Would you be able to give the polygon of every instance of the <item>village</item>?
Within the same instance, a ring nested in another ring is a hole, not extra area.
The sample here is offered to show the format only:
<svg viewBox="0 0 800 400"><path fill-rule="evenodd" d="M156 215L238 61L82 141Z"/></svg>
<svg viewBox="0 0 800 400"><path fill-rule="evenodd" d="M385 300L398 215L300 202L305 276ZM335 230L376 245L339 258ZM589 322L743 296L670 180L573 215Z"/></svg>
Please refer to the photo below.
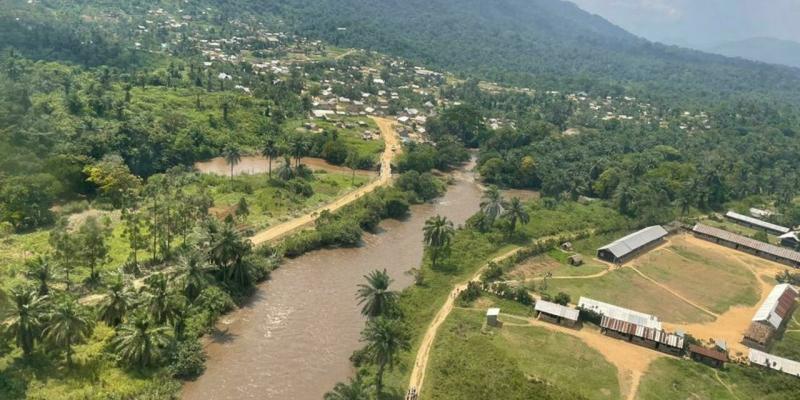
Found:
<svg viewBox="0 0 800 400"><path fill-rule="evenodd" d="M729 211L721 220L707 219L690 226L677 225L648 227L599 247L591 256L585 246L564 242L555 253L564 253L562 266L554 267L552 256L542 256L512 267L501 283L483 282L486 291L501 296L508 285L527 288L535 299L531 313L533 320L522 318L516 309L504 313L500 303L485 309L485 329L501 329L505 327L538 326L579 338L603 355L620 370L620 384L628 388L627 399L636 398L639 383L653 362L664 357L689 360L715 368L724 368L728 362L765 368L800 377L800 361L784 349L798 345L792 333L798 324L793 316L799 293L793 283L781 279L779 275L800 267L800 258L795 231L757 218L769 215L766 210L750 209L750 215ZM768 233L773 244L732 232L721 227ZM730 300L739 296L735 292L753 290L750 303L737 305ZM630 348L609 347L603 336L627 343ZM620 362L633 358L640 358L638 363ZM729 280L743 280L734 286Z"/></svg>

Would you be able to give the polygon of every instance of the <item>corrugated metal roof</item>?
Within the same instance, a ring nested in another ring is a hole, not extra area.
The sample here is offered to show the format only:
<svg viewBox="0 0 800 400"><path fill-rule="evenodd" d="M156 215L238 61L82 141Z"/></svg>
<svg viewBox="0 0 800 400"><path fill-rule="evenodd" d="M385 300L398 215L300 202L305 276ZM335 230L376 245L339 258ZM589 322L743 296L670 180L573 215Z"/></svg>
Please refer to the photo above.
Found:
<svg viewBox="0 0 800 400"><path fill-rule="evenodd" d="M696 353L709 358L717 360L723 362L728 362L728 356L724 353L716 350L703 347L695 345L690 345L688 350L692 353Z"/></svg>
<svg viewBox="0 0 800 400"><path fill-rule="evenodd" d="M487 311L486 315L489 316L498 316L500 312L500 308L488 308Z"/></svg>
<svg viewBox="0 0 800 400"><path fill-rule="evenodd" d="M796 376L800 376L800 362L795 361L772 355L752 348L749 353L749 361L754 364L760 365L768 368Z"/></svg>
<svg viewBox="0 0 800 400"><path fill-rule="evenodd" d="M798 292L789 284L780 284L775 286L759 308L751 321L758 322L769 322L775 329L779 328L783 320L787 315L791 309L798 294Z"/></svg>
<svg viewBox="0 0 800 400"><path fill-rule="evenodd" d="M701 224L696 224L693 228L693 232L699 233L717 238L768 254L777 257L795 262L800 264L800 254L796 251L780 247L726 231L722 229L716 228Z"/></svg>
<svg viewBox="0 0 800 400"><path fill-rule="evenodd" d="M786 227L781 226L765 221L749 216L737 213L732 211L728 211L725 216L732 219L743 222L760 227L766 229L782 233L786 233L790 231L790 229Z"/></svg>
<svg viewBox="0 0 800 400"><path fill-rule="evenodd" d="M617 240L605 246L598 249L599 250L609 250L615 257L620 258L654 241L662 238L668 235L668 232L662 227L658 225L648 227Z"/></svg>
<svg viewBox="0 0 800 400"><path fill-rule="evenodd" d="M573 321L577 321L579 317L579 310L571 308L558 304L542 300L538 300L535 305L535 310L538 311L564 318L566 318Z"/></svg>
<svg viewBox="0 0 800 400"><path fill-rule="evenodd" d="M614 319L636 325L642 326L653 329L661 330L661 324L655 316L627 309L581 296L578 306L580 307Z"/></svg>

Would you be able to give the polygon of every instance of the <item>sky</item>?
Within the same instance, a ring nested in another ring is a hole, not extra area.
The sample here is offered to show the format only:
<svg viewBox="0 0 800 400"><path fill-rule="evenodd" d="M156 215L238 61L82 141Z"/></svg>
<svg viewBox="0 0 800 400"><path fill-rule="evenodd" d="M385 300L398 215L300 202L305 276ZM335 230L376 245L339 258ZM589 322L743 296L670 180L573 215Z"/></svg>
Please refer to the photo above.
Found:
<svg viewBox="0 0 800 400"><path fill-rule="evenodd" d="M615 24L633 33L651 40L701 49L709 48L721 43L757 37L770 37L800 42L800 0L570 0L585 10L603 17Z"/></svg>

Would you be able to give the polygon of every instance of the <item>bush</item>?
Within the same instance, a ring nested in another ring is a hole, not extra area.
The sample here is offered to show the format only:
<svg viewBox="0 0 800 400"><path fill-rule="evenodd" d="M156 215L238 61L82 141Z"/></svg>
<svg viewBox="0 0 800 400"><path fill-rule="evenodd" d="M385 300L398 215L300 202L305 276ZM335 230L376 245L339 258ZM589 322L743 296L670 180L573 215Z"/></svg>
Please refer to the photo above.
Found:
<svg viewBox="0 0 800 400"><path fill-rule="evenodd" d="M385 207L385 215L390 218L399 219L403 218L407 216L410 210L410 204L406 199L399 196L394 196L386 200Z"/></svg>
<svg viewBox="0 0 800 400"><path fill-rule="evenodd" d="M565 306L569 304L571 302L571 298L570 295L564 292L560 292L555 296L554 301L556 303Z"/></svg>
<svg viewBox="0 0 800 400"><path fill-rule="evenodd" d="M203 373L205 369L205 362L207 358L202 345L197 337L190 337L183 341L178 342L175 350L172 355L168 369L173 376L180 379L194 379Z"/></svg>
<svg viewBox="0 0 800 400"><path fill-rule="evenodd" d="M286 186L288 190L295 194L303 196L307 198L312 196L314 193L313 187L307 181L300 179L293 179L288 181Z"/></svg>
<svg viewBox="0 0 800 400"><path fill-rule="evenodd" d="M283 252L286 257L292 258L297 257L309 251L321 248L322 246L319 232L315 231L306 231L288 237L282 244Z"/></svg>

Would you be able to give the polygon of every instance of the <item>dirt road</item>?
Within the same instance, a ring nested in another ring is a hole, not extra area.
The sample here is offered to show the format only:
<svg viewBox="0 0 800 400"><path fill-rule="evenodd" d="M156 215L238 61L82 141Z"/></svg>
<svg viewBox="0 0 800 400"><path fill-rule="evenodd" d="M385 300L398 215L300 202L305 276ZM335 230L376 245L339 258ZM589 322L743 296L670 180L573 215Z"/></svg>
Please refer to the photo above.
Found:
<svg viewBox="0 0 800 400"><path fill-rule="evenodd" d="M416 355L415 362L411 374L409 389L416 388L417 392L420 392L423 384L428 361L432 346L439 328L446 319L454 307L455 299L458 293L466 288L469 282L477 281L490 263L488 263L480 268L471 279L458 285L452 290L445 303L437 313L426 331ZM496 263L512 256L523 248L515 248L493 259L492 262Z"/></svg>
<svg viewBox="0 0 800 400"><path fill-rule="evenodd" d="M313 223L321 212L325 210L333 212L351 203L364 195L369 193L380 187L387 185L391 182L391 163L395 155L401 151L398 137L392 121L384 118L372 117L380 129L385 145L381 158L381 168L379 178L362 187L339 198L334 201L311 212L267 229L258 233L250 238L253 244L257 245L277 239L303 228Z"/></svg>

